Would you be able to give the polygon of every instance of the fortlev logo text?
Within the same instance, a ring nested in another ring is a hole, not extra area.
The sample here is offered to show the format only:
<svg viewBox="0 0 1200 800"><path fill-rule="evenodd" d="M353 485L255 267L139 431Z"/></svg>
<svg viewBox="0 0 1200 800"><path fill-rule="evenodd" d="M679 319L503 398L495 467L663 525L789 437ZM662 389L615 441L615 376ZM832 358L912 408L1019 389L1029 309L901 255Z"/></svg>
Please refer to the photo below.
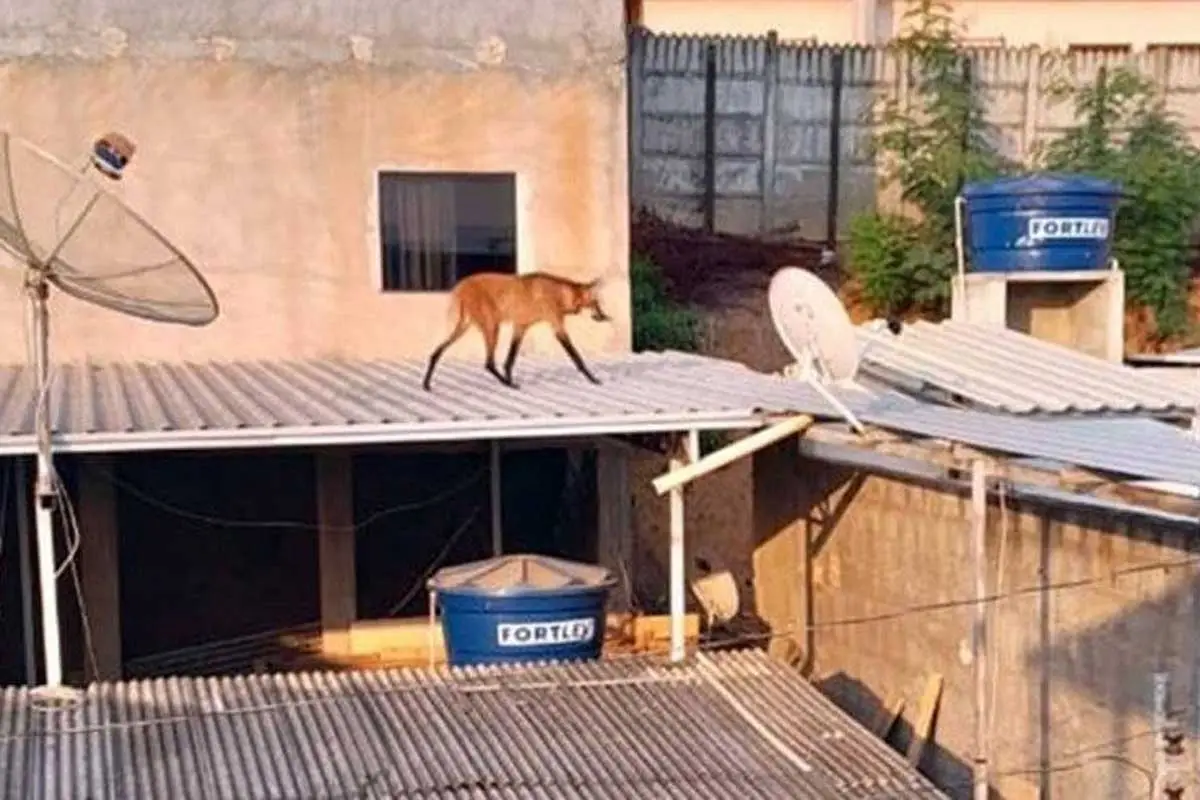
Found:
<svg viewBox="0 0 1200 800"><path fill-rule="evenodd" d="M579 643L591 642L595 634L595 621L591 618L576 619L536 623L502 623L497 626L498 645L502 647L517 647Z"/></svg>
<svg viewBox="0 0 1200 800"><path fill-rule="evenodd" d="M1101 217L1071 218L1054 218L1036 218L1028 220L1026 238L1033 242L1049 240L1076 239L1088 239L1105 240L1109 234L1109 219Z"/></svg>

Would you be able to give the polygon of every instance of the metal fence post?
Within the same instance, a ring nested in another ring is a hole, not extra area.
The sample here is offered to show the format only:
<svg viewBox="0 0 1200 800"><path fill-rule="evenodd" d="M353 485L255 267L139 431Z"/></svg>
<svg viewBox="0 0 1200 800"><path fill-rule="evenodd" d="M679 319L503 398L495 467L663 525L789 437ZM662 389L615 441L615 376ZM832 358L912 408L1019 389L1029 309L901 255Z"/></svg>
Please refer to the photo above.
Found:
<svg viewBox="0 0 1200 800"><path fill-rule="evenodd" d="M717 103L716 99L717 57L715 42L709 41L705 49L705 95L704 128L704 197L703 201L704 229L711 233L715 228L715 209L717 189L716 166L716 125Z"/></svg>
<svg viewBox="0 0 1200 800"><path fill-rule="evenodd" d="M645 29L638 27L630 30L628 37L629 49L627 58L628 170L628 187L632 208L637 209L647 204L642 177L643 155L643 94L644 68L647 34Z"/></svg>
<svg viewBox="0 0 1200 800"><path fill-rule="evenodd" d="M761 190L761 204L760 233L764 235L771 233L776 227L774 208L774 186L776 167L776 143L779 67L779 46L778 33L773 30L768 32L765 47L765 53L762 130L762 155L760 176Z"/></svg>
<svg viewBox="0 0 1200 800"><path fill-rule="evenodd" d="M831 69L831 98L829 144L829 173L827 207L827 247L835 252L838 239L838 228L840 185L840 167L843 89L845 69L845 49L838 49L832 54Z"/></svg>

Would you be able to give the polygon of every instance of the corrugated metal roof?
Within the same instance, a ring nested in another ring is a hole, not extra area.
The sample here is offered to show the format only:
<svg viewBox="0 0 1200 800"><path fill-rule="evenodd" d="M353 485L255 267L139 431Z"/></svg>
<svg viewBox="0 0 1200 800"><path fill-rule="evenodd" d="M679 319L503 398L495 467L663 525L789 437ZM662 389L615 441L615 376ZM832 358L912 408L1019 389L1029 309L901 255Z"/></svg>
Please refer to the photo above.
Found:
<svg viewBox="0 0 1200 800"><path fill-rule="evenodd" d="M447 362L431 394L418 385L424 365L418 362L302 361L168 365L124 364L59 367L50 394L58 450L115 452L163 449L217 448L544 437L758 426L766 416L805 412L828 420L841 418L813 388L797 380L755 372L736 362L669 352L597 359L594 368L605 383L596 387L582 379L569 363L532 361L524 368L520 390L503 388L477 364ZM1121 420L1034 419L953 409L909 398L895 392L842 387L836 393L864 422L911 434L951 439L1021 456L1052 458L1084 467L1157 480L1194 481L1198 445L1163 424L1143 419L1144 426L1105 424ZM0 455L33 452L33 382L27 368L0 368Z"/></svg>
<svg viewBox="0 0 1200 800"><path fill-rule="evenodd" d="M1200 366L1200 347L1194 347L1167 353L1143 353L1126 355L1126 361L1136 364L1164 364L1188 366Z"/></svg>
<svg viewBox="0 0 1200 800"><path fill-rule="evenodd" d="M1190 412L1197 402L1196 393L1171 381L1167 381L1011 330L952 321L936 323L920 321L906 325L898 335L864 326L858 329L864 373L895 386L946 397L979 407L1017 414L1065 414Z"/></svg>
<svg viewBox="0 0 1200 800"><path fill-rule="evenodd" d="M757 651L702 656L695 662L673 668L644 658L530 668L509 667L438 672L407 670L286 674L214 679L177 678L92 685L74 709L41 711L27 688L0 691L0 785L4 797L37 800L68 798L272 800L334 798L673 798L728 800L732 798L941 798L945 797L892 750L852 720L792 670Z"/></svg>
<svg viewBox="0 0 1200 800"><path fill-rule="evenodd" d="M440 367L431 392L421 390L423 361L361 362L334 360L229 363L64 365L55 369L50 393L53 425L60 450L138 450L198 447L266 446L291 443L399 442L608 434L757 426L764 411L833 414L821 395L802 383L753 371L739 363L681 353L647 353L596 359L592 365L603 385L589 384L565 359L522 362L517 372L518 391L502 386L478 364L447 361ZM0 454L33 452L35 394L32 371L24 366L0 367ZM843 397L853 408L872 399L867 391L847 390Z"/></svg>
<svg viewBox="0 0 1200 800"><path fill-rule="evenodd" d="M1042 458L1124 476L1196 484L1200 483L1200 444L1180 428L1157 420L1108 418L1088 419L1039 419L921 404L907 407L879 408L864 419L874 425L905 434L958 442L978 448L1017 456Z"/></svg>

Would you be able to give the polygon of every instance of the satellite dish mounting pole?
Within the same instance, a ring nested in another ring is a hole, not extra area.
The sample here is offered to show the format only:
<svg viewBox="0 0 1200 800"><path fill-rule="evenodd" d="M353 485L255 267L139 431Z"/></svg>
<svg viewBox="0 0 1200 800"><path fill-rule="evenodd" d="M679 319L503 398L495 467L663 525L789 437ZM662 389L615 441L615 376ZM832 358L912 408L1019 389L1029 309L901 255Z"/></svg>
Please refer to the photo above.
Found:
<svg viewBox="0 0 1200 800"><path fill-rule="evenodd" d="M50 687L61 686L62 680L61 633L58 604L53 512L57 498L57 483L52 463L49 376L49 325L48 302L49 287L43 269L32 262L27 271L26 285L32 313L32 333L34 356L36 400L35 409L36 441L35 524L41 607L45 684Z"/></svg>
<svg viewBox="0 0 1200 800"><path fill-rule="evenodd" d="M108 191L85 179L86 165L75 170L37 147L0 128L0 185L6 180L13 203L0 212L0 247L26 265L24 287L30 305L36 397L34 403L36 446L35 518L46 687L54 691L62 686L63 672L56 578L64 567L57 565L54 550L54 518L62 489L52 459L48 299L51 286L87 303L146 320L201 327L215 320L220 312L215 294L187 257L165 237ZM94 141L89 163L107 179L119 181L136 150L136 144L119 132L109 132ZM63 234L60 214L79 187L92 192ZM53 207L39 205L35 198L46 199L47 187L66 186ZM117 236L125 242L125 248L108 247ZM165 273L171 278L154 280L153 275ZM96 211L104 210L97 222Z"/></svg>

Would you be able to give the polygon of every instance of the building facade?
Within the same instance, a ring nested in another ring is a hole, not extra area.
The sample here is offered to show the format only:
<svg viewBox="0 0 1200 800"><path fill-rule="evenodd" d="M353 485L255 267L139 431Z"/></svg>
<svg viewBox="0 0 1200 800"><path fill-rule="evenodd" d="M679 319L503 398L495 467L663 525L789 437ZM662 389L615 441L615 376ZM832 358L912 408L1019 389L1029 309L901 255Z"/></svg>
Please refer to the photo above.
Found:
<svg viewBox="0 0 1200 800"><path fill-rule="evenodd" d="M616 2L401 2L272 4L247 0L218 7L165 7L151 0L102 0L72 19L51 3L30 3L0 22L0 111L8 129L71 163L103 132L120 129L139 147L123 182L107 186L162 230L207 275L222 305L220 320L199 331L132 320L64 298L54 301L54 360L151 360L309 357L396 358L423 355L445 334L445 290L463 275L482 270L549 271L575 278L605 277L605 301L614 323L574 322L582 350L622 352L629 349L625 70L622 11ZM18 271L0 293L0 318L21 320ZM0 363L24 361L25 347L16 328L0 341ZM534 352L550 338L531 334ZM464 339L460 354L480 345Z"/></svg>

